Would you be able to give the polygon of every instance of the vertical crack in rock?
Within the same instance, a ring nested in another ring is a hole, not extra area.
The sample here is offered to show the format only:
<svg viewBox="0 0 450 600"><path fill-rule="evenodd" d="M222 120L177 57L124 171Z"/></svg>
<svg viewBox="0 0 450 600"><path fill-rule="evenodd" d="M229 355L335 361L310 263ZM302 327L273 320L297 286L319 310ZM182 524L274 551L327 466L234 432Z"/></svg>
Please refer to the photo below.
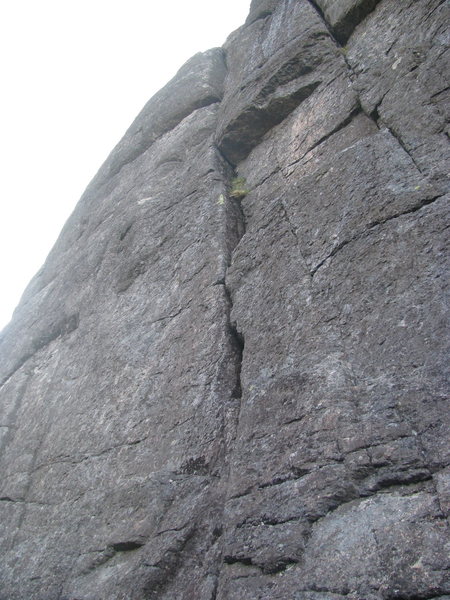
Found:
<svg viewBox="0 0 450 600"><path fill-rule="evenodd" d="M230 292L225 283L225 290L229 306L228 311L228 319L229 333L231 337L232 343L236 353L237 366L236 371L236 378L234 388L231 396L240 403L242 396L242 385L241 378L242 364L245 345L244 337L237 329L237 325L231 319L231 315L233 304Z"/></svg>
<svg viewBox="0 0 450 600"><path fill-rule="evenodd" d="M396 133L392 128L386 127L386 128L397 141L403 150L409 157L418 171L422 174L424 174L423 170L416 160L411 152L407 147L401 136Z"/></svg>
<svg viewBox="0 0 450 600"><path fill-rule="evenodd" d="M339 41L338 40L336 36L336 33L331 26L328 20L325 18L324 13L322 9L319 5L317 1L318 0L307 0L309 3L318 14L324 23L330 35L335 42L337 43L341 48L343 44Z"/></svg>
<svg viewBox="0 0 450 600"><path fill-rule="evenodd" d="M243 355L245 343L244 337L242 333L238 331L236 323L232 321L233 300L231 292L226 282L227 272L232 262L233 252L246 232L246 223L241 204L241 199L233 196L232 189L233 182L237 177L237 172L232 164L217 146L215 148L217 153L218 159L224 166L222 170L225 180L225 185L227 192L227 202L231 205L231 210L225 210L225 217L226 221L225 226L228 259L224 278L216 283L223 285L227 304L227 315L228 331L235 354L236 358L236 374L234 386L231 395L236 401L240 402L242 395L241 374Z"/></svg>
<svg viewBox="0 0 450 600"><path fill-rule="evenodd" d="M228 320L229 332L236 352L237 360L236 382L233 392L233 397L240 402L242 397L242 386L241 377L242 365L245 343L243 332L238 331L237 324L232 321L233 300L231 291L227 285L225 276L224 286L228 304ZM237 217L235 236L235 245L230 254L230 259L228 267L231 265L233 252L245 234L246 224L244 215L241 204L241 200L233 197L231 193L228 194L229 201L234 205L234 211ZM237 172L233 170L233 175L227 184L230 188L232 180L237 177Z"/></svg>
<svg viewBox="0 0 450 600"><path fill-rule="evenodd" d="M379 107L390 90L390 88L384 93L371 112L364 109L361 100L360 94L354 85L353 87L358 97L358 106L352 113L345 122L325 136L314 145L317 146L345 126L355 117L358 112L362 112L375 123L379 130L383 125L398 142L420 173L425 174L423 170L416 160L413 154L408 148L401 136L390 127L384 124L380 118L378 111ZM348 70L350 79L353 80L356 76L355 72L347 57L344 45L353 30L349 30L343 37L330 23L330 19L327 19L322 4L327 8L328 4L328 0L307 0L316 11L325 24L332 38L342 51L343 57ZM353 8L349 12L346 18L350 22L355 21L355 26L372 12L380 0L372 0L368 2L363 2L355 0Z"/></svg>
<svg viewBox="0 0 450 600"><path fill-rule="evenodd" d="M335 39L341 44L345 44L355 28L375 9L380 0L353 0L350 2L347 0L308 0L317 11L324 21Z"/></svg>
<svg viewBox="0 0 450 600"><path fill-rule="evenodd" d="M232 292L227 284L227 272L232 263L233 253L245 233L246 227L245 217L242 208L240 198L233 197L232 188L233 182L237 176L237 172L220 150L216 148L217 155L224 166L223 170L227 192L227 201L231 209L225 212L226 225L228 248L228 259L224 279L216 283L223 285L226 300L227 320L227 330L233 352L235 364L234 381L230 390L230 395L233 406L232 410L225 415L227 421L224 425L224 442L223 473L219 485L222 489L222 498L221 515L222 521L220 525L219 553L220 559L215 566L215 581L211 595L211 600L214 600L217 596L224 549L222 534L225 524L225 503L227 499L231 465L231 458L235 441L238 434L243 389L242 380L242 367L244 358L245 340L243 333L238 330L237 323L233 321L232 313L233 309L233 299Z"/></svg>

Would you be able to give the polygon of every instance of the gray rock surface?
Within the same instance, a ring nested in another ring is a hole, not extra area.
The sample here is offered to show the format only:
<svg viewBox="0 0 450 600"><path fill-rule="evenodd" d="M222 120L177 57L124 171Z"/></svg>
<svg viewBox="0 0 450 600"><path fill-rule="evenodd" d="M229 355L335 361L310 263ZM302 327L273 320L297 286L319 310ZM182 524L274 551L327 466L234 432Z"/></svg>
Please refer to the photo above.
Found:
<svg viewBox="0 0 450 600"><path fill-rule="evenodd" d="M253 0L247 22L229 37L224 47L194 56L144 108L87 189L41 270L29 284L12 320L0 336L0 519L0 600L417 600L450 598L450 459L448 393L448 95L446 22L450 3L436 0L401 1ZM240 191L232 181L244 177Z"/></svg>
<svg viewBox="0 0 450 600"><path fill-rule="evenodd" d="M344 43L358 24L373 10L380 0L314 0L314 4L319 8L336 38L342 43Z"/></svg>

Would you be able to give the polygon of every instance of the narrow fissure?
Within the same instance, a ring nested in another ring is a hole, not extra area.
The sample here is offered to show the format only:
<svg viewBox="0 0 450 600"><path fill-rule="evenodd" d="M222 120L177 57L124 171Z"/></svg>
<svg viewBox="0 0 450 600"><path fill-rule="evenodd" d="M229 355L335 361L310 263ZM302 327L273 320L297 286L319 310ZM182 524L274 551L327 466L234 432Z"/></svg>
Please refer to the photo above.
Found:
<svg viewBox="0 0 450 600"><path fill-rule="evenodd" d="M343 15L333 28L326 19L323 11L318 4L316 0L308 0L311 5L317 12L323 21L334 40L341 46L345 44L351 36L354 30L376 7L380 0L367 0L363 3L359 4L355 3L355 5Z"/></svg>
<svg viewBox="0 0 450 600"><path fill-rule="evenodd" d="M372 112L368 115L376 125L379 129L379 124L380 116L378 110L378 109L381 104L382 100L375 106L375 107Z"/></svg>
<svg viewBox="0 0 450 600"><path fill-rule="evenodd" d="M318 14L323 21L332 39L340 49L342 53L344 61L348 70L348 75L351 82L357 77L355 72L346 55L346 43L351 36L353 31L342 37L338 30L333 29L329 24L322 10L318 5L316 0L307 0ZM379 120L378 108L386 95L390 90L384 94L372 113L368 113L362 106L360 96L353 86L358 98L358 106L346 120L346 121L339 126L329 134L317 142L314 147L317 146L329 137L350 123L352 119L360 113L364 114L374 122L378 129L380 129ZM361 15L358 24L364 20L375 8L380 0L371 0L364 9L360 7L355 9L366 13ZM356 16L352 15L353 19Z"/></svg>
<svg viewBox="0 0 450 600"><path fill-rule="evenodd" d="M410 151L406 146L404 142L398 134L390 128L386 126L387 129L390 133L397 141L398 143L404 151L409 157L417 169L422 175L424 174L422 169L416 161L414 157L412 155Z"/></svg>
<svg viewBox="0 0 450 600"><path fill-rule="evenodd" d="M221 478L222 496L222 505L221 509L222 519L225 519L225 503L227 499L231 465L230 458L233 452L233 444L238 430L241 410L242 392L242 368L245 344L244 336L232 318L233 304L232 292L227 283L227 272L232 263L233 253L245 233L246 227L245 219L241 204L241 197L232 194L233 181L237 180L237 173L234 167L220 149L216 146L217 155L221 164L222 180L225 186L224 195L226 197L224 215L225 223L227 254L227 264L224 275L214 284L223 286L226 303L226 330L234 361L234 381L230 381L230 411L224 410L224 441L223 474ZM217 563L215 571L215 584L212 593L212 600L216 598L218 593L220 575L222 566L226 560L223 538L218 541L217 547L220 558ZM224 520L218 524L221 534L224 526Z"/></svg>
<svg viewBox="0 0 450 600"><path fill-rule="evenodd" d="M338 40L336 37L336 33L335 32L331 27L326 19L322 10L317 3L316 0L308 0L309 3L312 7L318 14L321 19L324 23L329 33L332 38L336 43L338 45L342 48L342 45Z"/></svg>
<svg viewBox="0 0 450 600"><path fill-rule="evenodd" d="M120 542L112 544L112 549L116 552L127 552L135 550L143 546L145 542L135 541L123 541L125 542Z"/></svg>
<svg viewBox="0 0 450 600"><path fill-rule="evenodd" d="M232 321L233 300L231 292L226 282L226 275L225 273L224 284L224 289L228 304L228 329L232 344L236 354L236 377L234 389L232 395L233 398L240 400L242 396L242 389L241 376L243 356L245 344L244 335L238 329L236 323ZM228 184L228 201L233 204L235 219L234 225L236 229L236 242L234 247L230 251L229 263L227 269L231 266L233 253L246 231L246 224L240 198L234 197L231 192L231 181L237 179L237 173L235 169L232 169L230 178ZM219 150L220 156L230 164Z"/></svg>
<svg viewBox="0 0 450 600"><path fill-rule="evenodd" d="M242 207L240 198L232 195L232 181L237 179L238 175L234 166L223 153L219 147L215 146L218 155L225 165L226 169L226 182L228 202L232 205L232 215L227 210L225 218L228 220L232 219L231 227L225 227L228 232L230 229L234 239L234 243L233 247L229 248L229 255L227 263L227 270L231 265L233 252L246 232L246 219ZM228 330L236 356L237 366L236 381L232 395L233 398L240 399L242 394L241 377L242 360L245 343L244 337L242 333L238 331L236 323L232 322L231 315L233 307L233 300L231 292L226 282L226 272L223 278L214 285L223 285L228 305L228 312L227 316L228 326Z"/></svg>
<svg viewBox="0 0 450 600"><path fill-rule="evenodd" d="M247 566L259 569L260 572L269 575L275 575L284 572L291 566L298 564L299 561L293 558L285 558L277 560L275 559L266 563L254 563L252 556L241 556L226 555L224 558L224 563L230 565L238 564L245 567Z"/></svg>
<svg viewBox="0 0 450 600"><path fill-rule="evenodd" d="M240 400L242 396L242 391L241 376L243 355L245 344L244 336L238 331L236 323L233 322L231 318L231 314L233 307L233 303L230 291L226 284L225 279L223 282L224 290L228 305L228 316L227 314L228 321L227 326L233 349L235 353L236 361L236 374L234 387L231 395L235 400Z"/></svg>
<svg viewBox="0 0 450 600"><path fill-rule="evenodd" d="M242 397L242 387L241 376L243 356L245 344L244 337L237 329L235 324L229 322L229 330L236 356L236 376L234 388L232 392L232 398L240 401ZM229 297L228 291L225 285L225 289L228 297ZM230 303L230 312L232 307Z"/></svg>
<svg viewBox="0 0 450 600"><path fill-rule="evenodd" d="M250 566L253 565L251 557L237 557L229 555L225 555L224 560L225 564L242 564L246 566Z"/></svg>

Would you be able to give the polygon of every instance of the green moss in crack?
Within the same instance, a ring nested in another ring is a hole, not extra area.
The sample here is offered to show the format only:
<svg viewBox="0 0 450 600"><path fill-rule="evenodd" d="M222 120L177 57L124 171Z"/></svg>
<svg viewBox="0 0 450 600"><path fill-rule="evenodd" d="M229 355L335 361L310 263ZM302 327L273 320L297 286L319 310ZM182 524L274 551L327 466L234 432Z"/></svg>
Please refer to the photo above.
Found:
<svg viewBox="0 0 450 600"><path fill-rule="evenodd" d="M231 185L229 195L231 197L239 200L244 198L248 194L250 190L248 188L247 183L244 177L236 177L231 181Z"/></svg>

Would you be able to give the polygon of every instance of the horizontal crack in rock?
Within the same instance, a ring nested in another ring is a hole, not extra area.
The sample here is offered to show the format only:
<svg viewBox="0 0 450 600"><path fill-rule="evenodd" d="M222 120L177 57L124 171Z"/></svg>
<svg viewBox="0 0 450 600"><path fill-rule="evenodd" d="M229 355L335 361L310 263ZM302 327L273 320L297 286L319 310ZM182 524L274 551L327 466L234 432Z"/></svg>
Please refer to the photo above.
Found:
<svg viewBox="0 0 450 600"><path fill-rule="evenodd" d="M119 552L127 552L135 550L141 548L144 544L144 542L134 541L125 541L123 542L119 542L112 544L111 543L111 547L114 551Z"/></svg>
<svg viewBox="0 0 450 600"><path fill-rule="evenodd" d="M367 226L364 230L348 239L343 241L339 244L322 260L310 271L312 277L314 276L319 269L331 258L335 256L342 249L349 244L361 238L375 228L388 222L395 219L412 214L429 205L442 198L444 196L440 195L429 199L424 199L414 206L405 211L394 214L370 223Z"/></svg>

